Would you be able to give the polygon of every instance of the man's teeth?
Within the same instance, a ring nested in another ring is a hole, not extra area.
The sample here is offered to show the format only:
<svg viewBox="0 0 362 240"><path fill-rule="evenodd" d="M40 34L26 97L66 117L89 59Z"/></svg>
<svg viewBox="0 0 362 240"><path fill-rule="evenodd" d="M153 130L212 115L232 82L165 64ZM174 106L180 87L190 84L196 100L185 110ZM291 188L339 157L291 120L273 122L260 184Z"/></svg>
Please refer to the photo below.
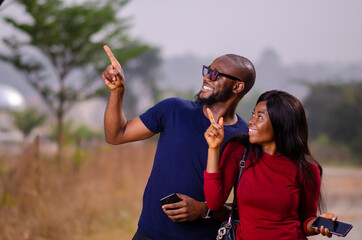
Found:
<svg viewBox="0 0 362 240"><path fill-rule="evenodd" d="M205 85L203 85L203 89L207 90L211 90L213 89Z"/></svg>
<svg viewBox="0 0 362 240"><path fill-rule="evenodd" d="M256 133L254 132L258 132L257 131L253 129L249 129L249 132Z"/></svg>

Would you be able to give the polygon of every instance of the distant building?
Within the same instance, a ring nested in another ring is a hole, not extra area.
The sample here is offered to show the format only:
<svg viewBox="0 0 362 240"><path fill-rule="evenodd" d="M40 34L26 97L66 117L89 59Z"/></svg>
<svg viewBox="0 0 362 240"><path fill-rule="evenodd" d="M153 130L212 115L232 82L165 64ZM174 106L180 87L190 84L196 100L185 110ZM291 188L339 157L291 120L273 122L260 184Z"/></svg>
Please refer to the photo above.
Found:
<svg viewBox="0 0 362 240"><path fill-rule="evenodd" d="M23 141L24 137L22 133L15 126L13 117L10 111L21 110L25 108L25 100L21 93L14 88L8 85L0 84L0 153L15 153L19 151L19 146Z"/></svg>

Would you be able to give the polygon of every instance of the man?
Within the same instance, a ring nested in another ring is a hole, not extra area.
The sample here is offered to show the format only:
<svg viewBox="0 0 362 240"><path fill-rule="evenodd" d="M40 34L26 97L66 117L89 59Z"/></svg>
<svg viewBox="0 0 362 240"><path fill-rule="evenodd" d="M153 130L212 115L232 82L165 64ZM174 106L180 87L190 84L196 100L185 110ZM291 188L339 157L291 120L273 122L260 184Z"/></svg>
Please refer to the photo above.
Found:
<svg viewBox="0 0 362 240"><path fill-rule="evenodd" d="M210 109L215 119L224 118L225 141L235 135L248 132L248 125L235 112L238 102L251 89L255 81L255 70L253 64L247 59L237 55L229 54L216 58L210 66L203 66L203 85L194 102L178 98L171 98L162 101L138 117L127 121L122 109L125 86L125 78L121 66L106 45L104 48L112 62L102 74L102 78L111 91L104 118L106 142L113 144L120 144L149 138L157 133L160 134L152 171L145 190L143 200L143 207L138 225L138 229L133 239L172 240L178 239L193 240L215 239L220 222L208 218L210 214L206 204L203 189L203 172L206 167L208 146L204 137L204 133L210 124L206 110ZM160 199L172 193L177 193L182 201L161 206Z"/></svg>

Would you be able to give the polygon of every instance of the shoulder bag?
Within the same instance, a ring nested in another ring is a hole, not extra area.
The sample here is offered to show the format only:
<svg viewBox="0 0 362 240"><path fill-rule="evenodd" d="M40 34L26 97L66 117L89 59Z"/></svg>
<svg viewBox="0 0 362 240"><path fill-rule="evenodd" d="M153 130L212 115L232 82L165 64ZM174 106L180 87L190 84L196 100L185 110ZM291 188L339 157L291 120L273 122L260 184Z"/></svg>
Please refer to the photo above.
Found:
<svg viewBox="0 0 362 240"><path fill-rule="evenodd" d="M234 185L234 197L232 205L232 208L229 215L228 221L226 221L222 222L221 226L218 231L218 234L216 238L218 240L236 240L236 226L239 222L239 220L235 220L233 217L234 211L236 211L237 206L236 195L238 184L240 180L242 173L243 170L245 166L245 162L247 153L247 149L245 148L242 159L240 162L240 169L239 173L238 178Z"/></svg>

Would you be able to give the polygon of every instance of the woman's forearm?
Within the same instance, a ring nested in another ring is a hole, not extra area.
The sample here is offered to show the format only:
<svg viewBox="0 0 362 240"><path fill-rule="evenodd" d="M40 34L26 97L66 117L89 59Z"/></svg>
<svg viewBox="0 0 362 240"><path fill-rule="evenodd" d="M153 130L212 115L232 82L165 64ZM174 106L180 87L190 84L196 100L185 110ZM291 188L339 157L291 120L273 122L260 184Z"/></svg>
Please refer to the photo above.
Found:
<svg viewBox="0 0 362 240"><path fill-rule="evenodd" d="M208 151L208 158L206 170L209 173L213 173L218 171L219 169L219 161L220 147L216 148L209 148Z"/></svg>

